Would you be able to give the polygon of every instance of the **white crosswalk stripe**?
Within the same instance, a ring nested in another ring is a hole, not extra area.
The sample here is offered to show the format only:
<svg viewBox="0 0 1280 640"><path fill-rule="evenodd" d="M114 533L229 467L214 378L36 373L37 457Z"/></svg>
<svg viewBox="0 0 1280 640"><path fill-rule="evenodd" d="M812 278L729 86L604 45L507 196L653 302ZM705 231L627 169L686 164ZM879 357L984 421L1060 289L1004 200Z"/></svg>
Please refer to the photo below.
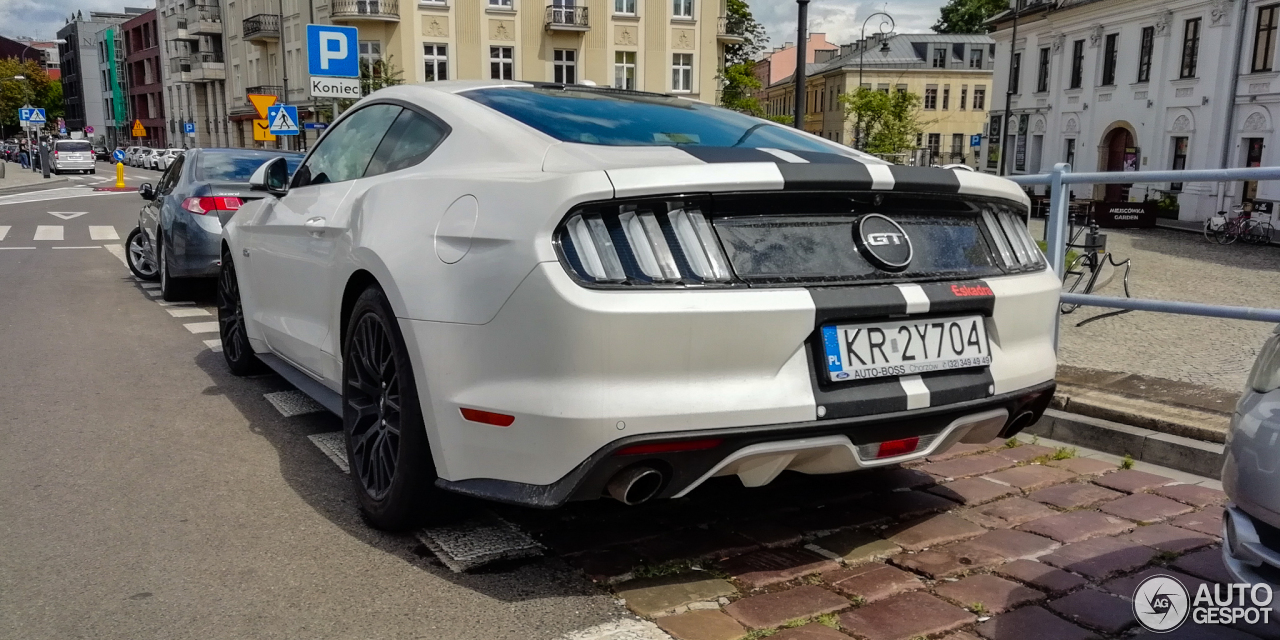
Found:
<svg viewBox="0 0 1280 640"><path fill-rule="evenodd" d="M212 314L208 311L204 309L194 308L170 308L165 310L173 317L179 318L184 317L188 317L211 316Z"/></svg>
<svg viewBox="0 0 1280 640"><path fill-rule="evenodd" d="M64 240L64 227L61 225L38 225L33 239L37 241L60 241Z"/></svg>
<svg viewBox="0 0 1280 640"><path fill-rule="evenodd" d="M114 226L105 226L89 225L90 239L97 241L114 240L121 239Z"/></svg>
<svg viewBox="0 0 1280 640"><path fill-rule="evenodd" d="M205 333L214 333L219 331L219 324L215 321L213 322L188 323L183 325L187 330L194 334Z"/></svg>
<svg viewBox="0 0 1280 640"><path fill-rule="evenodd" d="M0 241L3 241L11 228L11 226L5 225L0 225Z"/></svg>
<svg viewBox="0 0 1280 640"><path fill-rule="evenodd" d="M216 353L221 353L223 350L222 344L220 339L211 339L209 340L203 340L204 344L212 351Z"/></svg>

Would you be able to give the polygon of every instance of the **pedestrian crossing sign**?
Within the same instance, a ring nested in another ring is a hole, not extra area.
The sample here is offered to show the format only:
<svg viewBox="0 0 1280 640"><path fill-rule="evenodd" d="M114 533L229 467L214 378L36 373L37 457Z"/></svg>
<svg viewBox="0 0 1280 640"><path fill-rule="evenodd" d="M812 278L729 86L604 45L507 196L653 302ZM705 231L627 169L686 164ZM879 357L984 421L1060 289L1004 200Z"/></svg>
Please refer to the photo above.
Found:
<svg viewBox="0 0 1280 640"><path fill-rule="evenodd" d="M267 119L269 123L269 130L272 135L297 135L299 131L297 107L286 105L276 105L268 108Z"/></svg>

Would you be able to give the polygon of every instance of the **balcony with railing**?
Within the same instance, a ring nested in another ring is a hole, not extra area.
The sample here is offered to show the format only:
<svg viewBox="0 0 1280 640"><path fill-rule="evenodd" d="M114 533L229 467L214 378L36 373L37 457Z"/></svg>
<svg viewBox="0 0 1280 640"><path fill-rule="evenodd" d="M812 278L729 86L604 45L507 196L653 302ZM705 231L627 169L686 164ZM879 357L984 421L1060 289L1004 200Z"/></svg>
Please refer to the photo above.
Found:
<svg viewBox="0 0 1280 640"><path fill-rule="evenodd" d="M246 88L246 95L271 95L276 96L279 101L284 101L284 90L282 85L258 85L252 86ZM252 106L246 96L245 105Z"/></svg>
<svg viewBox="0 0 1280 640"><path fill-rule="evenodd" d="M171 71L177 81L199 83L225 79L225 63L222 55L217 52L197 52L190 54L171 58Z"/></svg>
<svg viewBox="0 0 1280 640"><path fill-rule="evenodd" d="M259 42L278 41L280 37L280 23L278 14L258 14L242 20L242 39L250 42Z"/></svg>
<svg viewBox="0 0 1280 640"><path fill-rule="evenodd" d="M188 24L188 33L195 35L220 35L222 31L222 18L220 8L216 5L198 4L188 9L185 18Z"/></svg>
<svg viewBox="0 0 1280 640"><path fill-rule="evenodd" d="M588 9L584 6L573 6L554 5L546 7L546 15L545 28L550 31L576 31L581 32L589 30Z"/></svg>
<svg viewBox="0 0 1280 640"><path fill-rule="evenodd" d="M740 44L745 42L745 34L744 25L740 23L731 23L727 17L720 17L718 20L717 37L718 41L728 44Z"/></svg>
<svg viewBox="0 0 1280 640"><path fill-rule="evenodd" d="M368 21L399 22L400 18L398 0L332 0L330 7L330 17L335 22Z"/></svg>

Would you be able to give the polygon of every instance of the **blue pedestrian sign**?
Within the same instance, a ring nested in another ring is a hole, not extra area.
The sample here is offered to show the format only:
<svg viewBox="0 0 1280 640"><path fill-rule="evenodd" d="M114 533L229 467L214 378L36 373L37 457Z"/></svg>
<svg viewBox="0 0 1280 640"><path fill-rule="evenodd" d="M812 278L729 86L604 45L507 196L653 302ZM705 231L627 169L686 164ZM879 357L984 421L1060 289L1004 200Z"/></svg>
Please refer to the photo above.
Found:
<svg viewBox="0 0 1280 640"><path fill-rule="evenodd" d="M37 125L42 125L46 123L45 110L42 108L19 108L19 119L22 124L34 126Z"/></svg>
<svg viewBox="0 0 1280 640"><path fill-rule="evenodd" d="M186 134L193 137L196 132L196 128L194 122L185 122L183 126L185 135Z"/></svg>
<svg viewBox="0 0 1280 640"><path fill-rule="evenodd" d="M125 151L121 149L117 149L112 153L112 158L118 163L123 162L125 158Z"/></svg>
<svg viewBox="0 0 1280 640"><path fill-rule="evenodd" d="M981 147L981 138L982 138L981 134L975 134L970 136L970 147Z"/></svg>
<svg viewBox="0 0 1280 640"><path fill-rule="evenodd" d="M359 62L357 28L326 25L306 24L308 59L308 71L311 76L344 77L354 78L359 77Z"/></svg>
<svg viewBox="0 0 1280 640"><path fill-rule="evenodd" d="M299 135L298 116L297 107L288 105L276 105L268 108L267 113L267 118L269 126L269 132L274 135Z"/></svg>

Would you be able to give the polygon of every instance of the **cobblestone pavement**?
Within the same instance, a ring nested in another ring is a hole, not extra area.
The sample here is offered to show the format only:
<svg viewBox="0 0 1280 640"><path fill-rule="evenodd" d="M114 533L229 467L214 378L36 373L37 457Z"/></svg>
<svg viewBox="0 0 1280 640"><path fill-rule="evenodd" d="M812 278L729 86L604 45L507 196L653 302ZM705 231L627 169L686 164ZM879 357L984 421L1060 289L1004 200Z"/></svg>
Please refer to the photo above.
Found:
<svg viewBox="0 0 1280 640"><path fill-rule="evenodd" d="M1220 556L1221 506L1226 499L1216 482L1184 474L1123 470L1106 454L1054 460L1057 449L1028 441L1012 448L998 440L986 445L959 445L948 453L902 468L834 476L785 475L765 488L745 489L733 478L715 479L686 498L631 507L605 502L578 503L552 512L510 509L505 515L623 601L627 607L677 640L731 640L770 637L782 640L910 640L923 637L968 640L1127 638L1137 631L1130 598L1141 579L1158 572L1177 577L1192 590L1200 583L1228 582ZM1187 622L1179 638L1280 639L1280 626L1201 626Z"/></svg>
<svg viewBox="0 0 1280 640"><path fill-rule="evenodd" d="M1275 326L1267 323L1139 312L1102 319L1077 328L1076 323L1111 310L1084 307L1061 319L1060 361L1068 365L1140 374L1236 391L1241 390L1260 346ZM1164 229L1120 230L1107 230L1108 248L1118 260L1131 259L1130 292L1135 297L1241 306L1280 308L1280 288L1275 282L1280 272L1280 246L1258 247L1237 243L1226 247L1208 243L1201 235ZM1120 296L1124 295L1119 273L1099 294ZM1032 233L1041 238L1043 220L1032 220Z"/></svg>

